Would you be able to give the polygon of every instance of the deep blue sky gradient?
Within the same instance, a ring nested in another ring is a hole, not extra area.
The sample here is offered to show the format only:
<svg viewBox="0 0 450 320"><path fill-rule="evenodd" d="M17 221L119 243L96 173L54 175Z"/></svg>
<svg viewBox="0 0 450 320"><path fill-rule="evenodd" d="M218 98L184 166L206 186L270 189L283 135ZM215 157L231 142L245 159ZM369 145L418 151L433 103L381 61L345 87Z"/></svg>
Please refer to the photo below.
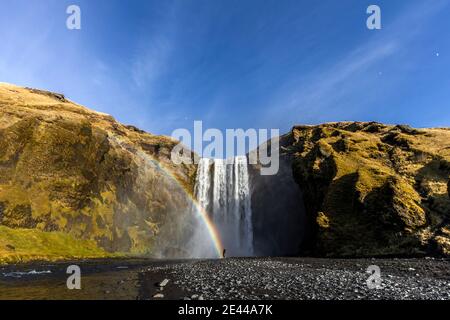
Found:
<svg viewBox="0 0 450 320"><path fill-rule="evenodd" d="M204 128L279 128L282 133L299 123L313 124L327 121L352 120L406 123L418 127L450 126L450 0L374 0L322 0L318 1L282 0L176 0L141 1L95 0L1 0L0 21L0 81L61 92L78 103L112 115L121 122L135 125L156 134L169 134L176 128L192 128L194 120L204 120ZM366 28L366 7L377 3L382 9L383 30L371 31ZM66 7L71 4L80 5L82 12L82 29L74 32L66 28Z"/></svg>

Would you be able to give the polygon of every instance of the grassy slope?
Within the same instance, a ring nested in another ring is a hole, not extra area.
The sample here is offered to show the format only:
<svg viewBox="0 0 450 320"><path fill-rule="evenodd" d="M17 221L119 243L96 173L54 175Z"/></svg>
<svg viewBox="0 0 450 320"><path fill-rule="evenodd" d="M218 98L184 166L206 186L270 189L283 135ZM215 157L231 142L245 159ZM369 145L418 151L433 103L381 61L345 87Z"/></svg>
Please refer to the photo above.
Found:
<svg viewBox="0 0 450 320"><path fill-rule="evenodd" d="M48 261L67 260L72 259L118 257L118 254L111 254L100 248L96 244L94 240L83 240L77 239L65 233L59 232L45 232L34 229L14 229L3 226L0 226L0 264L11 263L18 263L43 260Z"/></svg>

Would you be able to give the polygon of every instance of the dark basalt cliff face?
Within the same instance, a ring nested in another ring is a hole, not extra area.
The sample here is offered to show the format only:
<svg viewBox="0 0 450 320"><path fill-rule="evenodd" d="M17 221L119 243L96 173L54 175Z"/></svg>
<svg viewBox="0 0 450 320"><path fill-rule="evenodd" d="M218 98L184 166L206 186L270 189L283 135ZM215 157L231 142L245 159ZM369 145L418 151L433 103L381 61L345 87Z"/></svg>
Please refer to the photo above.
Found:
<svg viewBox="0 0 450 320"><path fill-rule="evenodd" d="M450 254L450 206L449 189L450 167L450 129L413 129L407 126L389 126L377 123L331 123L317 126L298 126L293 128L289 136L293 140L287 151L293 158L292 165L294 177L302 190L307 213L308 227L312 234L304 240L303 247L307 252L323 256L411 255L428 253Z"/></svg>
<svg viewBox="0 0 450 320"><path fill-rule="evenodd" d="M110 116L92 111L68 101L61 95L43 91L0 84L0 229L0 261L108 256L110 252L145 253L160 251L165 254L172 250L178 251L176 235L184 234L180 218L189 206L189 198L184 190L191 190L196 166L174 166L170 160L170 151L176 142L166 137L151 135L131 126L125 126L117 122Z"/></svg>
<svg viewBox="0 0 450 320"><path fill-rule="evenodd" d="M290 135L281 137L278 151L280 155L279 162L279 171L274 175L261 175L261 165L249 165L249 183L250 187L254 237L254 247L256 255L283 256L294 256L299 254L299 250L304 242L308 237L307 223L306 222L307 217L303 201L303 197L301 189L294 178L292 169L293 155L285 151L287 146L293 144ZM263 152L267 154L267 144L262 144L259 148Z"/></svg>

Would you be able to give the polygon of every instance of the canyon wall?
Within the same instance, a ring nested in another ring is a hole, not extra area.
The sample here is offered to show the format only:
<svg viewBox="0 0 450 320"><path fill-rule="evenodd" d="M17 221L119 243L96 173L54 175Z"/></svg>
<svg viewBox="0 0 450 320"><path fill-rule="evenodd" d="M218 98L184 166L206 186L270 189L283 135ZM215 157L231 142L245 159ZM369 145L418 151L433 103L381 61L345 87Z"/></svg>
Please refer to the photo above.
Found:
<svg viewBox="0 0 450 320"><path fill-rule="evenodd" d="M134 127L121 124L108 115L93 111L69 101L61 94L0 83L0 262L116 256L122 254L151 255L157 257L187 257L186 244L195 227L189 216L192 206L191 200L197 169L196 165L174 165L170 160L170 151L177 142L168 137L152 135ZM311 126L296 126L280 140L280 170L275 176L261 176L259 164L248 166L251 203L254 254L261 255L365 256L441 254L450 254L450 129L414 129L407 126L390 126L377 123L342 122Z"/></svg>

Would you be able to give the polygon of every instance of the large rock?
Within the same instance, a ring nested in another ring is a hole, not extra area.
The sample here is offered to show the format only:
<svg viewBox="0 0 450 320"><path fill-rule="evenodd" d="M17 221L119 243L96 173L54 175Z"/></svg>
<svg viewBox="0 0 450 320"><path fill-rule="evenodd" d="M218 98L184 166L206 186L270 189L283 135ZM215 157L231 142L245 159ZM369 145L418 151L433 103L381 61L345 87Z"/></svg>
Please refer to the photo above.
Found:
<svg viewBox="0 0 450 320"><path fill-rule="evenodd" d="M450 254L449 227L450 203L447 184L450 174L450 129L413 129L407 126L388 126L377 123L331 123L317 126L298 126L293 128L290 135L294 141L288 149L294 157L293 168L295 178L303 192L305 205L310 223L308 228L313 231L308 243L308 249L317 255L334 256L409 255L428 253Z"/></svg>
<svg viewBox="0 0 450 320"><path fill-rule="evenodd" d="M111 116L93 111L69 101L59 94L4 84L0 84L0 225L13 230L35 230L39 236L48 232L61 232L75 239L92 240L102 249L109 252L144 253L154 253L167 254L171 251L180 252L181 237L187 231L183 223L183 215L189 206L189 197L195 173L195 166L174 166L170 160L170 151L176 142L167 137L151 135L131 126L125 126L115 121ZM2 243L14 246L20 256L20 247L13 238L3 239L0 233L0 256L3 250Z"/></svg>

